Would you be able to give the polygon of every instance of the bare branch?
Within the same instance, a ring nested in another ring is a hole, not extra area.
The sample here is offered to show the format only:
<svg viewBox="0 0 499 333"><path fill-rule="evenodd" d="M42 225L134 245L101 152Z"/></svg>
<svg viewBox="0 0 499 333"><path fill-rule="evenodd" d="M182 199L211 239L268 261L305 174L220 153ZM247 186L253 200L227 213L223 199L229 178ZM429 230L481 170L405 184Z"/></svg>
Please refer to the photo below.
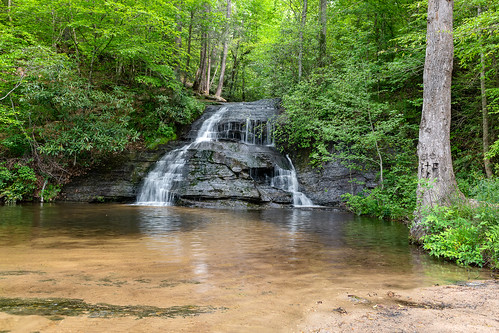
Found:
<svg viewBox="0 0 499 333"><path fill-rule="evenodd" d="M21 75L21 77L17 84L3 97L0 98L0 101L4 100L6 98L13 92L21 85L23 80L25 76L25 72L24 71Z"/></svg>

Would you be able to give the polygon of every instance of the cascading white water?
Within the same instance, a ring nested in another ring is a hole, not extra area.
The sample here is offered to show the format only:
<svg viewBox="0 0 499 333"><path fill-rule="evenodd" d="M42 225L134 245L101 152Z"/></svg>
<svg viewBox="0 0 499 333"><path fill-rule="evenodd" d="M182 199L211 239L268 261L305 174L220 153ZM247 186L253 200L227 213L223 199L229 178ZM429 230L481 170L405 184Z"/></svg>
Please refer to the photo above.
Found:
<svg viewBox="0 0 499 333"><path fill-rule="evenodd" d="M292 162L288 155L286 155L286 159L287 158L291 167L291 170L287 170L283 169L276 165L274 172L274 176L271 180L271 186L284 190L293 194L293 205L296 207L311 207L315 206L311 200L302 192L298 191L299 187L298 180L296 175L296 171Z"/></svg>
<svg viewBox="0 0 499 333"><path fill-rule="evenodd" d="M246 120L245 130L242 137L242 142L247 144L256 145L274 146L274 135L273 137L274 126L272 121L258 121L248 118Z"/></svg>
<svg viewBox="0 0 499 333"><path fill-rule="evenodd" d="M175 198L175 194L173 190L177 188L183 180L183 170L186 162L185 155L190 148L202 142L213 141L217 139L217 131L215 131L215 127L218 123L228 108L223 106L209 118L204 121L196 137L195 141L180 148L172 151L164 155L145 179L140 192L137 198L136 204L140 205L159 206L170 206L174 204Z"/></svg>
<svg viewBox="0 0 499 333"><path fill-rule="evenodd" d="M188 151L203 142L216 141L219 137L223 139L236 139L245 144L270 146L274 145L273 134L273 124L269 121L247 119L245 127L234 123L237 128L233 128L233 123L220 123L230 107L224 106L203 122L194 141L180 148L165 154L145 179L137 199L136 205L163 206L169 206L174 205L176 198L176 191L184 180L184 169L186 162L186 155ZM271 186L293 194L293 206L298 207L309 207L314 206L312 201L303 193L298 191L298 183L296 172L289 156L287 156L291 170L285 170L276 165L273 176L270 180ZM235 137L231 137L238 129L240 134Z"/></svg>

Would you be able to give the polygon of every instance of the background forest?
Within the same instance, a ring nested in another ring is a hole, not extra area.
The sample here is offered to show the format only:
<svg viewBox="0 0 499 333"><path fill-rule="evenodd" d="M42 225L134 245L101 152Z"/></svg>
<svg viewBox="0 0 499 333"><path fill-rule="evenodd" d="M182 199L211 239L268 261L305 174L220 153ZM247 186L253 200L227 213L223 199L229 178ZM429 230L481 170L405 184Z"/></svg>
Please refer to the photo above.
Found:
<svg viewBox="0 0 499 333"><path fill-rule="evenodd" d="M415 205L417 178L417 142L422 103L422 80L425 52L427 2L411 0L154 0L150 1L58 0L2 0L0 7L0 200L11 202L55 197L61 185L111 154L128 149L153 148L176 138L178 131L198 117L205 107L199 100L208 95L232 101L244 101L280 97L284 108L276 135L281 149L298 154L318 168L331 159L339 159L352 168L378 170L379 188L360 196L346 196L345 200L354 212L386 218L410 220ZM454 39L455 50L451 139L455 171L461 191L467 196L496 205L499 200L499 125L499 4L494 0L455 0ZM476 232L475 243L462 245L477 249L427 248L436 253L466 263L498 262L499 240L497 208L483 210L454 208L436 209L432 219L450 224L465 221L480 221L463 227L464 232ZM475 230L474 226L485 221L490 224ZM449 230L443 227L433 234L438 235ZM440 245L449 235L435 241Z"/></svg>

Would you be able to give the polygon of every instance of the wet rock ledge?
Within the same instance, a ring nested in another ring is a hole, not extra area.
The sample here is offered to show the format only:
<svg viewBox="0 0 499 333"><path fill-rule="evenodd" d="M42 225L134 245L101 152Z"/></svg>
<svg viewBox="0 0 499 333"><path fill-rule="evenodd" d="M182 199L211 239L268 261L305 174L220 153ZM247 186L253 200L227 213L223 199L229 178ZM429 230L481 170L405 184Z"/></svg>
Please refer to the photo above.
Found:
<svg viewBox="0 0 499 333"><path fill-rule="evenodd" d="M268 123L279 113L277 100L265 100L249 103L228 104L233 111L226 113L218 123L218 141L203 142L188 152L188 162L183 176L185 180L177 189L179 205L209 207L276 207L291 206L293 202L291 193L273 186L270 181L276 166L287 170L291 167L285 156L272 147ZM152 151L126 152L112 157L85 175L77 178L63 188L59 199L66 201L87 202L113 202L130 203L134 202L141 186L141 182L157 161L168 151L182 146L194 140L203 122L223 106L209 106L203 116L191 126L190 130L183 135L182 140ZM311 168L305 160L295 162L300 191L310 198L317 205L338 207L341 202L341 195L345 193L357 193L368 187L375 187L374 175L370 173L360 173L344 167L338 162L330 162L319 170Z"/></svg>

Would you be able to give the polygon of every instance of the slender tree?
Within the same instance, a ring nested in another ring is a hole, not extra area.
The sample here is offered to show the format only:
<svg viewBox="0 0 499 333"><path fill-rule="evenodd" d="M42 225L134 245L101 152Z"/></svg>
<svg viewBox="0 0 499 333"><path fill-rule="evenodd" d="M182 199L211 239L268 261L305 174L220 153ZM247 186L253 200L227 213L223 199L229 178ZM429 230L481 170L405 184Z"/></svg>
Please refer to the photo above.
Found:
<svg viewBox="0 0 499 333"><path fill-rule="evenodd" d="M326 52L326 47L327 25L327 0L320 0L320 9L319 7L320 13L319 17L320 21L319 42L319 64L322 68L325 64Z"/></svg>
<svg viewBox="0 0 499 333"><path fill-rule="evenodd" d="M303 5L301 17L301 22L299 34L299 47L298 68L298 80L301 80L302 76L303 68L303 64L304 32L306 23L308 2L307 0L303 0Z"/></svg>
<svg viewBox="0 0 499 333"><path fill-rule="evenodd" d="M224 83L224 79L226 67L226 62L227 58L229 41L229 36L228 29L227 27L226 31L224 39L223 50L221 62L221 65L220 76L215 96L219 98L221 96ZM231 16L231 10L232 4L231 0L227 0L227 12L226 10L227 26L228 27L229 27L229 23Z"/></svg>
<svg viewBox="0 0 499 333"><path fill-rule="evenodd" d="M176 47L175 52L175 71L177 74L177 76L180 76L181 57L182 47L182 38L183 24L181 15L183 7L183 1L180 1L180 2L176 4L177 11L176 18L177 23L176 24L176 30L177 34L175 37L175 43Z"/></svg>
<svg viewBox="0 0 499 333"><path fill-rule="evenodd" d="M486 156L490 149L489 134L489 118L487 100L486 89L485 66L485 58L484 54L483 49L480 52L480 80L482 112L482 140L483 144L484 164L485 169L487 178L492 178L493 174L490 159ZM481 16L482 9L479 5L478 10L478 16ZM481 48L483 48L483 41L480 44Z"/></svg>
<svg viewBox="0 0 499 333"><path fill-rule="evenodd" d="M426 54L423 77L423 106L419 132L418 155L419 159L417 200L416 219L411 231L412 236L418 241L425 233L425 229L421 224L422 210L438 205L448 204L459 195L452 164L450 138L451 108L451 80L452 76L454 48L453 43L453 0L428 0L428 7Z"/></svg>

